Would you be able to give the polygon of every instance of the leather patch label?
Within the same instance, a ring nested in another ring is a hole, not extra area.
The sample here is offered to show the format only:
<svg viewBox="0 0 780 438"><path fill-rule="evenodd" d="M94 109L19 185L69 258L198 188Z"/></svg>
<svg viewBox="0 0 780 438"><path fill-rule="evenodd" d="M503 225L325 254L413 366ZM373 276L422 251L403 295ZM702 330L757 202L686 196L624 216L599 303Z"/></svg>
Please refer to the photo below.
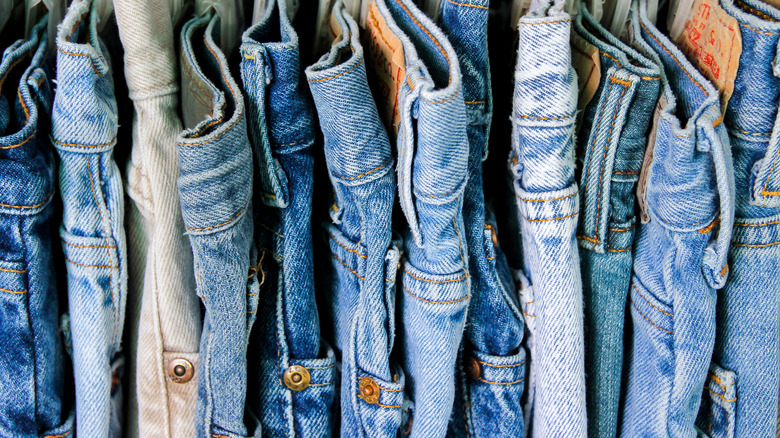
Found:
<svg viewBox="0 0 780 438"><path fill-rule="evenodd" d="M405 70L404 55L402 43L389 28L384 18L379 11L374 1L370 5L367 19L366 46L368 50L368 59L376 83L372 84L377 100L379 112L392 138L396 135L400 122L400 117L398 105L398 92L406 75Z"/></svg>

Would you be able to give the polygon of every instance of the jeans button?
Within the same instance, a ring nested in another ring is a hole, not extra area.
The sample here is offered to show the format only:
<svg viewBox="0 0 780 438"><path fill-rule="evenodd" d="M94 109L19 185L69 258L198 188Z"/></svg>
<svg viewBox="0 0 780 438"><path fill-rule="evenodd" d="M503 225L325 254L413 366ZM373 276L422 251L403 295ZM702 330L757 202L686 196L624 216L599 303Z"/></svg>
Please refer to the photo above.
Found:
<svg viewBox="0 0 780 438"><path fill-rule="evenodd" d="M465 369L466 373L471 379L476 380L481 378L481 366L479 360L472 356L467 361L465 365Z"/></svg>
<svg viewBox="0 0 780 438"><path fill-rule="evenodd" d="M194 374L194 368L191 362L185 359L174 359L168 363L168 375L171 380L176 383L186 383L190 381Z"/></svg>
<svg viewBox="0 0 780 438"><path fill-rule="evenodd" d="M290 390L297 391L301 391L307 388L310 384L311 377L309 372L305 367L297 365L291 365L285 372L283 376L284 383Z"/></svg>
<svg viewBox="0 0 780 438"><path fill-rule="evenodd" d="M365 401L370 404L374 404L378 403L380 394L380 389L378 385L372 378L368 377L361 377L359 384L359 397Z"/></svg>

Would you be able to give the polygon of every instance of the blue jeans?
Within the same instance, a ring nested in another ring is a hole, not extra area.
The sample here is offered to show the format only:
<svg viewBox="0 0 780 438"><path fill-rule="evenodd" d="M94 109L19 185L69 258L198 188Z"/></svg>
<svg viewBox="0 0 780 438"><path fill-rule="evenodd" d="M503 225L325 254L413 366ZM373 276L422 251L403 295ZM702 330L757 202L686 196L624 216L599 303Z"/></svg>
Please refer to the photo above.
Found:
<svg viewBox="0 0 780 438"><path fill-rule="evenodd" d="M771 436L777 427L778 394L777 389L780 382L780 275L780 180L774 167L780 148L780 119L777 114L780 103L780 80L776 75L776 48L780 38L779 12L756 1L722 0L720 6L738 22L742 38L742 51L734 89L724 119L734 156L736 216L729 254L730 279L718 298L716 338L709 378L703 392L704 400L698 424L704 430L711 430L711 436ZM771 18L766 20L747 12L752 9Z"/></svg>
<svg viewBox="0 0 780 438"><path fill-rule="evenodd" d="M195 421L197 434L201 438L260 436L260 430L255 417L249 412L245 415L247 392L247 344L258 307L259 274L253 240L252 183L253 179L252 152L248 139L243 97L240 88L231 75L225 58L213 38L219 17L211 13L186 22L181 35L184 124L186 130L178 136L178 145L180 165L179 192L184 223L192 248L195 268L196 290L205 307L198 373L198 403Z"/></svg>
<svg viewBox="0 0 780 438"><path fill-rule="evenodd" d="M591 96L581 93L580 99L591 97L582 114L578 138L577 155L581 163L581 207L578 235L582 273L585 320L585 361L587 381L588 436L613 438L617 435L624 360L623 354L625 313L633 266L633 245L635 225L635 190L647 144L647 135L660 88L660 67L616 38L595 21L582 3L574 24L576 35L597 50L600 70L597 91ZM593 63L585 62L580 75L592 74ZM573 51L582 51L581 47L574 46ZM587 56L584 52L574 56Z"/></svg>
<svg viewBox="0 0 780 438"><path fill-rule="evenodd" d="M394 78L397 97L393 120L397 121L398 181L400 201L408 226L404 235L405 256L401 263L403 292L400 296L402 326L399 335L408 394L411 399L403 428L413 437L441 437L446 434L455 396L455 365L464 327L469 298L470 282L467 263L468 254L463 218L463 199L468 173L468 143L466 111L457 56L444 34L409 0L381 0L376 2L376 14L389 28L389 39L397 38L403 72ZM372 53L373 59L383 54Z"/></svg>
<svg viewBox="0 0 780 438"><path fill-rule="evenodd" d="M0 99L0 281L0 422L0 435L31 438L48 435L72 435L74 419L70 401L65 400L65 354L58 324L58 296L54 269L51 232L54 207L51 202L55 192L54 159L46 123L51 109L52 94L46 62L46 18L33 29L29 40L19 40L4 51L0 65L0 78L6 83Z"/></svg>
<svg viewBox="0 0 780 438"><path fill-rule="evenodd" d="M317 110L324 138L325 154L330 178L335 194L335 202L329 213L333 223L326 226L328 245L331 252L327 298L337 347L341 360L340 416L342 437L396 437L401 421L401 408L403 404L404 374L390 358L395 332L395 304L396 276L400 255L400 241L392 238L391 217L395 194L394 161L389 140L368 86L364 53L358 26L344 8L342 2L337 2L332 11L337 23L336 31L341 36L328 53L305 71Z"/></svg>
<svg viewBox="0 0 780 438"><path fill-rule="evenodd" d="M457 396L449 435L482 437L503 436L521 436L523 432L523 414L520 408L524 388L526 352L522 344L524 332L523 320L513 280L504 255L497 243L497 229L494 220L487 218L482 175L482 162L486 156L492 113L492 95L487 43L489 0L474 0L467 3L442 2L439 14L441 28L448 37L458 57L462 75L463 93L466 104L467 132L469 143L468 180L463 197L464 233L468 248L471 283L471 297L464 338L457 368Z"/></svg>
<svg viewBox="0 0 780 438"><path fill-rule="evenodd" d="M127 289L127 258L124 228L124 194L121 175L113 157L118 127L116 99L114 95L113 73L108 51L97 35L97 16L90 0L72 3L57 37L57 85L52 114L52 138L61 160L59 180L62 194L63 214L60 235L67 268L70 325L76 396L76 434L83 436L120 436L123 429L123 392L121 386L124 360L121 349Z"/></svg>
<svg viewBox="0 0 780 438"><path fill-rule="evenodd" d="M622 436L692 437L696 435L695 422L710 363L715 337L715 317L716 290L724 285L728 271L727 257L734 215L734 185L730 146L720 113L719 96L711 84L704 79L669 40L651 24L646 15L646 3L634 4L632 12L634 38L645 54L663 67L662 91L652 132L646 179L641 179L639 192L645 195L639 200L649 220L640 225L635 248L634 274L630 298L633 332L627 393L623 415Z"/></svg>
<svg viewBox="0 0 780 438"><path fill-rule="evenodd" d="M263 19L244 33L241 48L241 76L247 99L249 139L252 146L256 179L254 198L255 215L254 222L255 238L260 256L258 274L262 279L258 320L250 342L250 363L260 369L253 370L248 401L259 415L264 437L302 436L307 437L329 436L332 428L332 409L334 397L335 358L328 344L320 341L320 329L315 297L311 223L313 172L314 117L311 103L300 77L300 60L298 38L288 18L284 1L271 1Z"/></svg>
<svg viewBox="0 0 780 438"><path fill-rule="evenodd" d="M524 267L521 276L521 295L528 333L527 343L530 355L530 366L526 411L529 421L525 422L534 437L581 437L586 435L586 423L582 288L579 259L575 234L579 209L577 184L574 177L575 172L573 135L577 100L576 76L571 64L569 41L571 17L562 10L562 3L551 5L539 2L519 22L519 47L515 78L511 166L515 177L515 190L522 236Z"/></svg>

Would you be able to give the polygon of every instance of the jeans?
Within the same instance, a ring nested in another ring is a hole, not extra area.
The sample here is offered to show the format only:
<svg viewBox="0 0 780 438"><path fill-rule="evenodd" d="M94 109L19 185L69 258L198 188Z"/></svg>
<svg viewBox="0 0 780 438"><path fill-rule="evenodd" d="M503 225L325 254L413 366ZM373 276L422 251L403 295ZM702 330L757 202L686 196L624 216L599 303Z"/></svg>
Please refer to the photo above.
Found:
<svg viewBox="0 0 780 438"><path fill-rule="evenodd" d="M471 297L464 338L457 366L455 407L450 429L450 436L492 437L497 436L521 436L523 432L523 414L520 408L524 388L526 352L522 345L524 330L522 315L512 276L503 253L497 243L497 228L494 220L487 220L482 174L482 161L486 158L492 111L491 77L489 68L487 43L489 0L475 0L467 3L442 2L439 13L440 26L449 39L458 57L462 75L463 93L466 104L467 124L466 130L469 142L468 180L463 196L464 236L468 246Z"/></svg>
<svg viewBox="0 0 780 438"><path fill-rule="evenodd" d="M253 175L251 148L248 139L243 97L238 85L232 77L225 58L213 38L219 19L212 11L186 23L181 33L184 123L185 129L177 138L181 173L178 181L182 215L193 252L196 289L205 309L198 371L198 401L195 420L197 436L205 438L222 435L231 437L260 436L259 426L250 411L245 419L247 392L247 347L249 336L258 308L258 288L257 255L253 245L253 213L251 200ZM183 376L192 371L183 365L179 372Z"/></svg>
<svg viewBox="0 0 780 438"><path fill-rule="evenodd" d="M112 76L113 70L107 49L97 35L97 15L90 0L82 0L71 4L57 37L57 84L52 113L52 138L60 158L59 178L63 207L63 216L60 235L67 268L70 326L76 396L76 434L83 436L120 436L123 429L123 394L121 383L125 365L121 348L127 291L127 257L124 228L124 194L121 175L113 157L113 151L117 143L117 107Z"/></svg>
<svg viewBox="0 0 780 438"><path fill-rule="evenodd" d="M772 170L780 149L780 119L777 114L780 103L780 78L775 55L780 33L780 12L759 2L723 0L717 8L734 17L739 24L742 50L734 87L724 119L733 151L734 165L736 216L729 254L730 277L717 302L715 347L709 376L703 394L704 399L698 425L714 437L771 436L777 427L778 387L780 380L780 278L777 274L780 270L780 181ZM769 19L760 19L761 14Z"/></svg>
<svg viewBox="0 0 780 438"><path fill-rule="evenodd" d="M442 437L446 434L455 396L455 365L462 337L470 294L470 279L467 266L468 254L463 222L463 199L468 173L468 143L466 110L457 55L443 33L409 0L379 0L369 14L374 36L379 31L383 37L373 39L371 57L375 61L392 55L391 62L401 69L391 71L393 93L384 108L396 108L386 119L392 120L398 153L398 186L400 202L408 227L405 231L402 285L404 292L399 295L402 325L399 329L399 341L410 401L406 414L406 425L401 427L413 437Z"/></svg>
<svg viewBox="0 0 780 438"><path fill-rule="evenodd" d="M325 226L326 238L331 252L327 296L341 368L340 408L342 437L396 437L401 421L401 408L403 404L404 374L390 358L395 334L396 273L400 257L400 241L391 233L391 216L395 194L394 161L389 140L368 85L364 53L358 26L339 0L334 7L333 14L337 23L335 30L340 36L327 54L305 71L317 110L324 139L325 157L336 200L329 212L333 224Z"/></svg>
<svg viewBox="0 0 780 438"><path fill-rule="evenodd" d="M586 61L581 64L580 80L589 79L593 69L598 68L598 87L592 95L581 89L580 99L590 98L584 109L578 137L577 155L580 162L581 212L578 225L585 319L585 366L587 381L588 436L613 438L617 435L624 360L623 354L625 313L633 266L633 245L635 225L635 190L647 144L647 133L658 97L660 82L660 70L658 66L614 37L594 20L582 3L574 26L579 43L572 49L580 59L589 59L590 53L583 52L583 47L597 50L598 62Z"/></svg>
<svg viewBox="0 0 780 438"><path fill-rule="evenodd" d="M649 220L640 225L635 247L634 273L630 299L633 328L627 393L623 415L622 436L692 437L697 433L694 425L710 363L715 338L716 314L716 290L724 285L728 271L726 262L734 215L734 184L730 146L720 113L718 93L695 69L684 56L646 17L646 1L633 4L632 16L634 40L644 53L663 67L661 96L651 136L646 178L640 178L640 205Z"/></svg>
<svg viewBox="0 0 780 438"><path fill-rule="evenodd" d="M522 303L528 332L527 343L530 355L530 370L527 385L526 425L533 437L583 437L586 433L586 423L582 288L579 257L575 235L579 208L573 149L577 98L576 76L572 67L569 46L571 19L562 9L562 3L537 2L519 22L519 47L515 78L511 166L514 174L523 250L524 272L520 274Z"/></svg>
<svg viewBox="0 0 780 438"><path fill-rule="evenodd" d="M55 172L53 152L48 137L48 124L52 95L46 62L46 18L33 29L29 39L18 41L4 51L0 65L0 78L6 83L0 98L0 260L0 340L0 388L0 436L29 437L68 435L73 433L73 412L69 416L70 401L65 399L65 354L58 324L58 296L54 269L51 228L54 207L52 201L55 191Z"/></svg>
<svg viewBox="0 0 780 438"><path fill-rule="evenodd" d="M253 153L256 180L254 198L254 230L260 261L257 275L263 279L259 292L258 322L250 340L250 362L259 369L253 369L248 400L254 411L258 412L264 436L273 437L301 436L310 437L328 436L331 432L334 395L335 358L328 344L320 341L319 319L315 299L311 220L313 181L314 116L311 103L300 77L300 59L298 38L288 18L284 1L270 1L264 18L244 33L241 46L241 76L247 100L248 131Z"/></svg>

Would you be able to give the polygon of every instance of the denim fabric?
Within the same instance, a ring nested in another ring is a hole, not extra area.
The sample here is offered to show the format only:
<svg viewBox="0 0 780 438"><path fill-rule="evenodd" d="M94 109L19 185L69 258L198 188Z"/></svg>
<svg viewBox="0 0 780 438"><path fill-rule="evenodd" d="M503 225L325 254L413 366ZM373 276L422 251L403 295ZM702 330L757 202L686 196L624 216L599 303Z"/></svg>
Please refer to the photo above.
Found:
<svg viewBox="0 0 780 438"><path fill-rule="evenodd" d="M66 359L58 324L58 297L52 255L53 196L55 191L55 172L53 152L48 137L52 96L46 61L46 18L35 27L28 40L19 40L5 50L0 61L0 82L4 85L0 97L0 213L0 336L0 435L7 437L73 436L73 414L68 415L71 404L65 397L65 376L63 364Z"/></svg>
<svg viewBox="0 0 780 438"><path fill-rule="evenodd" d="M72 335L74 372L76 395L76 429L79 436L120 436L123 429L123 392L121 386L124 360L121 349L127 288L127 258L124 229L124 195L121 176L113 157L118 128L117 107L112 76L113 70L107 49L97 34L97 13L91 10L93 3L87 0L72 3L61 26L57 39L57 86L52 113L52 138L60 158L59 179L63 203L63 215L60 235L67 265L70 330Z"/></svg>
<svg viewBox="0 0 780 438"><path fill-rule="evenodd" d="M255 237L260 255L259 274L262 278L258 322L250 343L251 361L259 366L250 383L249 402L259 414L264 436L273 437L301 436L310 437L328 436L331 432L334 395L335 359L330 347L320 340L319 320L315 299L311 221L313 174L314 117L311 103L302 82L298 38L289 20L284 3L271 1L263 19L244 33L241 46L241 75L247 99L248 127L257 178L254 197L255 214ZM301 386L291 385L287 378L295 369L306 373Z"/></svg>
<svg viewBox="0 0 780 438"><path fill-rule="evenodd" d="M705 80L666 37L651 24L646 15L646 1L633 5L632 16L634 40L644 52L662 66L662 92L657 125L644 196L649 222L641 224L635 246L634 274L631 292L631 311L633 327L627 394L623 413L622 436L692 437L697 433L694 425L710 363L715 337L715 319L716 289L723 286L728 270L726 259L734 215L733 191L734 185L730 146L720 113L719 96L710 83Z"/></svg>
<svg viewBox="0 0 780 438"><path fill-rule="evenodd" d="M226 60L213 38L220 17L211 12L186 23L181 32L184 122L185 130L178 137L180 167L179 190L183 218L193 252L197 293L205 307L198 373L198 403L195 421L197 434L201 438L260 436L260 431L255 418L249 412L245 421L245 405L247 394L247 344L258 306L258 282L256 252L253 245L252 208L251 202L253 174L251 148L248 140L243 95L228 69Z"/></svg>
<svg viewBox="0 0 780 438"><path fill-rule="evenodd" d="M368 86L364 52L359 40L359 28L339 0L334 7L333 14L338 25L334 30L338 36L329 53L305 71L317 110L324 138L325 156L336 199L330 214L333 223L326 230L331 255L328 297L331 317L334 321L337 350L341 359L341 385L340 391L341 437L395 437L401 422L401 407L403 403L404 374L390 359L395 333L395 289L397 268L400 256L400 241L393 238L390 225L395 192L394 161L389 140ZM374 399L360 396L360 388L370 385L379 392Z"/></svg>
<svg viewBox="0 0 780 438"><path fill-rule="evenodd" d="M521 298L529 334L527 342L530 355L530 367L526 411L529 421L525 423L534 437L581 437L586 435L586 423L582 288L576 237L578 206L578 189L575 181L574 144L573 136L577 99L576 75L572 67L569 45L571 17L562 10L562 2L551 5L546 2L536 2L519 22L519 47L515 78L511 166L513 170L523 247L524 279L521 274Z"/></svg>
<svg viewBox="0 0 780 438"><path fill-rule="evenodd" d="M576 34L598 49L601 75L596 92L583 112L577 143L577 155L580 162L581 211L578 229L582 275L585 322L585 354L588 424L588 436L614 438L617 433L622 379L625 312L633 265L633 243L635 224L635 190L647 144L647 135L658 96L660 84L660 68L613 36L594 20L582 3L574 24Z"/></svg>
<svg viewBox="0 0 780 438"><path fill-rule="evenodd" d="M402 327L399 336L407 382L407 392L413 401L405 430L413 437L436 438L446 434L455 396L455 364L463 332L469 298L470 280L467 269L467 243L465 239L462 206L468 171L468 144L466 111L457 56L445 35L409 0L381 0L376 2L379 13L402 46L404 71L399 83L397 106L400 119L397 135L399 198L408 226L404 236L405 256L402 262L404 292L400 296Z"/></svg>
<svg viewBox="0 0 780 438"><path fill-rule="evenodd" d="M724 122L728 131L734 157L736 216L729 255L730 278L717 302L717 326L712 368L705 391L699 426L714 437L771 436L777 427L778 394L776 389L780 383L780 252L780 189L771 170L780 150L780 67L776 58L780 41L780 12L759 2L722 0L722 8L737 20L742 37L742 50L733 93L729 101Z"/></svg>
<svg viewBox="0 0 780 438"><path fill-rule="evenodd" d="M489 0L473 0L466 3L442 2L439 12L440 26L449 39L458 57L462 75L462 83L468 124L466 130L469 142L468 180L463 197L464 234L468 247L471 296L462 351L457 366L457 397L450 431L452 436L492 437L497 436L521 436L523 432L523 413L520 409L525 377L525 349L521 346L524 332L522 316L512 277L505 257L498 244L495 221L486 221L485 198L483 191L482 162L486 155L492 115L492 98L487 39Z"/></svg>

